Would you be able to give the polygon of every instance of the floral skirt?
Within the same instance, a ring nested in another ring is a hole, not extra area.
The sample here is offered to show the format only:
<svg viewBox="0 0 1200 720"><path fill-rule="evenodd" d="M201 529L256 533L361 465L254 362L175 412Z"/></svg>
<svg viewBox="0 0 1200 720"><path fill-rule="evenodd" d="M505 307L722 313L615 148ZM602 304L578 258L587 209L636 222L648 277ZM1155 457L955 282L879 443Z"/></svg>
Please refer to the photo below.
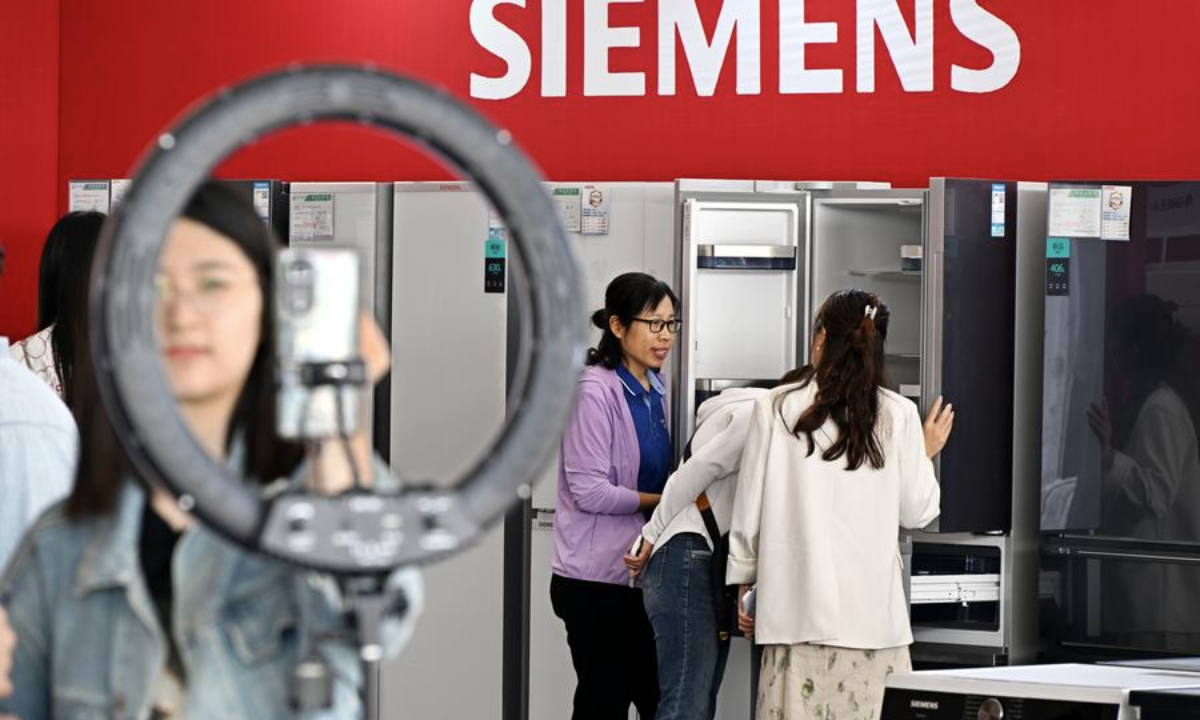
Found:
<svg viewBox="0 0 1200 720"><path fill-rule="evenodd" d="M912 672L908 645L877 650L865 650L806 644L764 646L756 702L756 720L879 720L886 680L890 674Z"/></svg>

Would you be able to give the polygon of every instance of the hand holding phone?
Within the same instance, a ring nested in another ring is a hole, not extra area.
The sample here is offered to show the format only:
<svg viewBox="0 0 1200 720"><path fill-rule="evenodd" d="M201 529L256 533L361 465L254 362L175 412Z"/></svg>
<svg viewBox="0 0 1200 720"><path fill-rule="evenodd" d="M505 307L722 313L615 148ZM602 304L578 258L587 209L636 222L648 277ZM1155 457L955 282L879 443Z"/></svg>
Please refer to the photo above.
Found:
<svg viewBox="0 0 1200 720"><path fill-rule="evenodd" d="M363 388L353 383L311 385L305 375L315 367L347 368L360 361L359 288L359 260L357 252L350 248L327 248L290 248L281 252L278 261L276 299L279 383L277 420L279 436L292 439L326 438L357 431L359 403Z"/></svg>
<svg viewBox="0 0 1200 720"><path fill-rule="evenodd" d="M752 586L743 585L739 588L738 619L738 629L747 638L753 640L755 625L756 599L757 591L756 585Z"/></svg>
<svg viewBox="0 0 1200 720"><path fill-rule="evenodd" d="M640 533L623 560L630 573L630 587L634 586L635 582L644 572L654 545L645 539Z"/></svg>
<svg viewBox="0 0 1200 720"><path fill-rule="evenodd" d="M751 618L755 618L756 602L757 586L755 585L750 587L748 591L742 596L742 608L746 615Z"/></svg>

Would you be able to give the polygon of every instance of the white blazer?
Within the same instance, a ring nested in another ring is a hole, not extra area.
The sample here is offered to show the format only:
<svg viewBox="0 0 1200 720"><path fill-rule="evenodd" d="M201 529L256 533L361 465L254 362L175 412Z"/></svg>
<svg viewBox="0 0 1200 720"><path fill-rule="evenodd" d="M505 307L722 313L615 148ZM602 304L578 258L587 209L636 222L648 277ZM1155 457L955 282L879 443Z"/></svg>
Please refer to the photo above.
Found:
<svg viewBox="0 0 1200 720"><path fill-rule="evenodd" d="M921 418L914 402L882 388L876 430L886 462L878 471L866 463L857 470L847 471L845 457L829 463L820 457L839 432L831 419L814 436L817 448L810 457L805 439L793 436L791 428L816 395L815 381L803 389L794 384L775 389L756 403L738 479L731 530L727 581L731 584L758 583L755 640L758 644L815 644L874 650L912 643L898 547L898 527L921 528L939 514L940 489L925 450Z"/></svg>

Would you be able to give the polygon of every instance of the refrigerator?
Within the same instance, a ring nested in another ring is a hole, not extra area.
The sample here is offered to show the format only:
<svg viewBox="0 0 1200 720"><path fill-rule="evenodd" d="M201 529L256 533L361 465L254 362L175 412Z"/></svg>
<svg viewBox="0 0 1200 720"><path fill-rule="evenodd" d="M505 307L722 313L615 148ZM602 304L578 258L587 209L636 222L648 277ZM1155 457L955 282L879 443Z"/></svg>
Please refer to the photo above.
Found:
<svg viewBox="0 0 1200 720"><path fill-rule="evenodd" d="M360 258L359 293L365 308L370 310L390 343L392 339L392 230L393 184L378 182L291 182L286 200L289 206L269 217L288 217L286 239L292 247L348 247L357 250ZM375 386L368 415L375 451L387 462L391 456L391 390L392 378L390 374Z"/></svg>
<svg viewBox="0 0 1200 720"><path fill-rule="evenodd" d="M288 192L288 184L279 180L259 179L223 179L220 181L234 189L241 195L249 200L265 223L274 230L276 237L284 242L289 236L288 213L289 209Z"/></svg>
<svg viewBox="0 0 1200 720"><path fill-rule="evenodd" d="M772 386L795 365L803 344L797 319L803 311L804 263L808 196L802 192L755 193L753 181L679 180L675 185L679 266L675 284L681 297L683 326L678 339L679 378L675 385L673 412L676 456L680 457L695 427L696 408L706 399L734 386Z"/></svg>
<svg viewBox="0 0 1200 720"><path fill-rule="evenodd" d="M1038 495L1036 484L1040 387L1037 364L1042 338L1040 278L1044 269L1040 254L1045 242L1046 187L1040 183L934 178L929 188L922 278L921 405L926 409L939 394L955 405L956 421L953 436L935 463L942 490L942 515L926 532L904 535L910 546L910 604L914 633L914 661L926 667L1017 664L1034 661L1040 647L1037 631L1037 531Z"/></svg>
<svg viewBox="0 0 1200 720"><path fill-rule="evenodd" d="M1158 655L1200 655L1200 624L1195 609L1200 602L1200 360L1200 182L1116 180L1050 183L1047 217L1049 237L1043 254L1045 319L1040 528L1043 533L1041 627L1054 658L1079 659Z"/></svg>
<svg viewBox="0 0 1200 720"><path fill-rule="evenodd" d="M266 179L230 179L222 180L253 204L260 217L273 229L280 240L286 242L288 235L288 187L286 182ZM111 179L73 179L68 181L68 211L97 211L107 214L122 200L132 180L127 178Z"/></svg>
<svg viewBox="0 0 1200 720"><path fill-rule="evenodd" d="M516 251L512 241L501 251L493 242L507 232L478 189L466 182L396 182L393 189L393 309L392 466L406 481L445 484L469 469L500 430L506 418L506 389L517 360L513 353L520 322L513 300L521 279L513 270ZM575 679L563 624L552 612L549 590L558 461L548 466L527 501L514 498L514 508L474 546L446 562L424 568L427 605L405 654L381 670L384 717L432 717L557 719L570 716ZM669 279L673 266L671 184L618 182L609 183L553 182L545 186L560 211L581 263L588 311L601 307L607 282L622 272L641 271ZM604 196L603 219L582 232L582 206L595 188Z"/></svg>
<svg viewBox="0 0 1200 720"><path fill-rule="evenodd" d="M1044 189L1033 184L934 177L927 189L894 189L879 183L845 183L687 180L676 183L681 265L678 272L686 308L676 420L677 444L690 434L695 406L709 394L732 385L773 385L786 371L808 362L813 317L823 300L837 290L856 286L879 295L892 313L886 349L890 387L926 410L940 394L956 406L955 435L935 464L942 491L941 517L923 532L901 534L919 663L993 664L1032 657L1036 640L1034 598L1036 489L1028 471L1028 421L1037 414L1016 364L1019 339L1026 356L1032 344L1040 351L1040 320L1018 323L1019 279L1041 272L1037 253L1044 238Z"/></svg>

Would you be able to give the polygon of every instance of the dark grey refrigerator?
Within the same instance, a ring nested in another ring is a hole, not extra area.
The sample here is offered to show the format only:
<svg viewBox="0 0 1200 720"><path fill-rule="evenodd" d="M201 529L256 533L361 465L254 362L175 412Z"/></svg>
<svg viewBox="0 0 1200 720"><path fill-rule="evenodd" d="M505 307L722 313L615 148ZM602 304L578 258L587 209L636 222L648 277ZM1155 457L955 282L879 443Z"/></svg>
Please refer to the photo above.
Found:
<svg viewBox="0 0 1200 720"><path fill-rule="evenodd" d="M1200 653L1200 487L1200 182L1109 181L1051 182L1044 265L1045 326L1040 528L1043 533L1042 578L1047 591L1042 600L1042 633L1051 639L1054 657L1073 659Z"/></svg>

